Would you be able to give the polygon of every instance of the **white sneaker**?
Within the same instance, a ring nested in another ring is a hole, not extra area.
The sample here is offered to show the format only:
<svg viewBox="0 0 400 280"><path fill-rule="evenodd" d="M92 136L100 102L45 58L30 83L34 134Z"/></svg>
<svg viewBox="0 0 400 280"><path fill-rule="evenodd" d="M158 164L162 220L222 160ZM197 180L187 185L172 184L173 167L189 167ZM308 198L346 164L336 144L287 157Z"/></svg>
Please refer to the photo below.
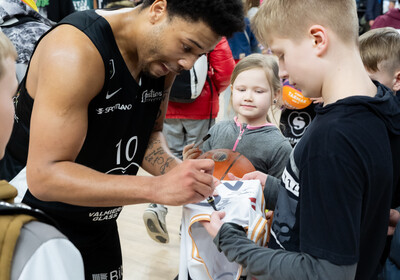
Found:
<svg viewBox="0 0 400 280"><path fill-rule="evenodd" d="M162 243L169 243L169 237L166 225L165 219L168 212L167 208L164 205L151 203L145 211L144 210L143 218L147 231L150 237L157 242Z"/></svg>

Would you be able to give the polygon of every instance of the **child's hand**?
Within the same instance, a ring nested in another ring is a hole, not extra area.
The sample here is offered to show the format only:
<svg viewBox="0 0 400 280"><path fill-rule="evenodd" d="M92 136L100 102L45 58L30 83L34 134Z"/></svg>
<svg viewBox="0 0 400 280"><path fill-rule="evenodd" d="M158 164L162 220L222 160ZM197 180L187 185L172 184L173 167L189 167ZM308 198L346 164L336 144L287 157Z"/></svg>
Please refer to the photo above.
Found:
<svg viewBox="0 0 400 280"><path fill-rule="evenodd" d="M222 220L225 216L226 213L222 211L216 211L212 213L210 218L210 222L208 222L204 221L200 222L204 227L210 235L214 239L221 227L224 222Z"/></svg>
<svg viewBox="0 0 400 280"><path fill-rule="evenodd" d="M324 103L323 98L321 97L317 98L310 98L313 102L315 104Z"/></svg>
<svg viewBox="0 0 400 280"><path fill-rule="evenodd" d="M232 173L228 173L228 178L231 180L259 180L262 186L262 189L264 189L265 185L268 175L259 171L254 171L244 175L242 178L237 177L233 174Z"/></svg>
<svg viewBox="0 0 400 280"><path fill-rule="evenodd" d="M183 160L190 159L195 159L199 157L201 155L202 151L198 148L193 148L195 144L194 143L192 144L186 145L183 150L182 157L183 155Z"/></svg>

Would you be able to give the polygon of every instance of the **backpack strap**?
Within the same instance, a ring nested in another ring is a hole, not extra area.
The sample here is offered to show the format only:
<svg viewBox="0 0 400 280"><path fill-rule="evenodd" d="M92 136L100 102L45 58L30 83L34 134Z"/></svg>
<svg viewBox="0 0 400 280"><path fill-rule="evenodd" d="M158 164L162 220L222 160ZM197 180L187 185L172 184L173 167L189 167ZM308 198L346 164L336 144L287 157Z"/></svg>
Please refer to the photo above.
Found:
<svg viewBox="0 0 400 280"><path fill-rule="evenodd" d="M0 279L10 279L10 273L12 265L13 256L15 249L16 244L20 234L21 228L27 223L31 221L35 220L35 218L31 216L27 215L0 215Z"/></svg>

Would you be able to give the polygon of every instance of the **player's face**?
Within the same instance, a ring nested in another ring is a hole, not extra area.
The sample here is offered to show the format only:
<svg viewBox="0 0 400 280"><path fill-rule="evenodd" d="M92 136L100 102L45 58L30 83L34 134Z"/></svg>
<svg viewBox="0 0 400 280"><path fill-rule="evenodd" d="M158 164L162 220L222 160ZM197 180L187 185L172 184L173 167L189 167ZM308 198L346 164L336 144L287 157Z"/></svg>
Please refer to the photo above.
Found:
<svg viewBox="0 0 400 280"><path fill-rule="evenodd" d="M312 97L314 98L321 97L321 86L318 68L316 62L313 50L312 42L309 38L296 40L297 41L285 38L274 37L268 45L270 46L271 50L279 59L279 74L282 79L288 79L290 84L294 87L302 91L302 94L306 97Z"/></svg>
<svg viewBox="0 0 400 280"><path fill-rule="evenodd" d="M271 105L272 95L271 88L266 77L264 70L260 68L253 68L240 73L235 80L232 86L232 102L233 108L237 115L239 121L255 126L265 124L268 111Z"/></svg>
<svg viewBox="0 0 400 280"><path fill-rule="evenodd" d="M196 22L191 22L175 16L171 21L167 18L153 27L151 34L148 37L147 43L140 45L138 51L143 60L143 67L144 71L153 76L158 77L166 75L170 73L178 73L184 70L189 70L195 62L202 54L207 53L213 49L221 38L216 34L202 21Z"/></svg>
<svg viewBox="0 0 400 280"><path fill-rule="evenodd" d="M11 58L7 58L3 61L5 72L2 78L0 78L0 159L3 158L5 148L11 134L12 129L13 125L14 113L13 97L16 92L18 84L16 77L15 70L15 61Z"/></svg>

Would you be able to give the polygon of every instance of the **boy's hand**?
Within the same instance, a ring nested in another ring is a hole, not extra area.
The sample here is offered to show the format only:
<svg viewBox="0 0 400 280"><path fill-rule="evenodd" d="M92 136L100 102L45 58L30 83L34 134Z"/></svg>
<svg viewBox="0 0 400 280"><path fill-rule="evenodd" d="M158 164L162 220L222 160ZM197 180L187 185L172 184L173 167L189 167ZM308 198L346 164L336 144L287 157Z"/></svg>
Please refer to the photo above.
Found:
<svg viewBox="0 0 400 280"><path fill-rule="evenodd" d="M202 151L198 148L194 148L194 144L195 146L194 142L193 144L186 145L183 150L182 157L183 155L183 160L191 159L195 159L199 157L202 153Z"/></svg>
<svg viewBox="0 0 400 280"><path fill-rule="evenodd" d="M231 180L259 180L262 186L262 189L264 189L265 185L268 175L259 171L254 171L244 175L242 178L237 177L233 174L232 173L228 173L228 178Z"/></svg>
<svg viewBox="0 0 400 280"><path fill-rule="evenodd" d="M212 213L210 217L210 222L202 221L200 222L204 227L210 235L214 239L221 227L224 222L222 220L225 216L226 213L222 211L216 211Z"/></svg>

